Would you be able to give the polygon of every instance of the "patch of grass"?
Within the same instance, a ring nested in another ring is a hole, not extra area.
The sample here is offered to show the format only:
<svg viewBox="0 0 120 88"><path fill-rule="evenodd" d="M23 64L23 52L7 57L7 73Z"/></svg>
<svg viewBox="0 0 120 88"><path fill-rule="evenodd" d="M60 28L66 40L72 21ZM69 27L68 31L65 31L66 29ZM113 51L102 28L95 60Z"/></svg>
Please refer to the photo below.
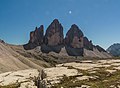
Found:
<svg viewBox="0 0 120 88"><path fill-rule="evenodd" d="M63 66L65 67L69 67L66 69L77 69L72 66Z"/></svg>
<svg viewBox="0 0 120 88"><path fill-rule="evenodd" d="M5 86L0 86L0 88L16 88L20 87L20 83L16 83L18 84L13 84Z"/></svg>
<svg viewBox="0 0 120 88"><path fill-rule="evenodd" d="M120 71L117 71L113 73L112 74L106 71L108 69L106 68L100 68L100 69L95 72L97 73L90 73L87 71L83 70L79 70L82 74L83 72L83 75L95 77L96 76L98 77L94 79L90 78L89 80L76 80L76 77L80 77L78 76L70 76L72 77L63 76L63 78L60 83L56 84L53 86L51 87L54 88L62 88L60 87L69 88L80 87L82 85L87 85L91 87L89 88L110 88L111 85L113 85L117 88L119 88L116 86L120 85ZM73 67L69 67L69 69L73 69ZM111 69L113 68L111 67L110 67Z"/></svg>

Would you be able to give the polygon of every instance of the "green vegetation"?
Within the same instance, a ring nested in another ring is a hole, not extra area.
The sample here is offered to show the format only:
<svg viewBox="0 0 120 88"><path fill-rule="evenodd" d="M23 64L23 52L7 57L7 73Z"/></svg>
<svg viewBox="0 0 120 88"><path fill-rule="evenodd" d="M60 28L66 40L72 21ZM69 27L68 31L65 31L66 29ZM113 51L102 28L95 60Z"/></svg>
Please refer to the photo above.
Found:
<svg viewBox="0 0 120 88"><path fill-rule="evenodd" d="M98 69L100 70L96 70L96 73L91 73L88 71L83 70L79 70L79 72L83 73L84 76L91 76L94 78L89 78L89 80L77 80L76 77L81 77L81 75L74 76L68 77L64 75L63 78L64 79L61 79L60 83L56 84L53 86L51 87L54 88L61 88L61 87L65 88L69 88L80 87L82 85L87 85L91 87L89 88L110 88L111 85L115 85L114 86L113 88L116 88L114 87L118 88L118 87L120 84L120 71L117 71L113 73L110 73L106 71L108 68L101 67L101 68ZM74 68L70 66L70 67L67 68L72 69ZM108 67L111 68L112 70L112 67Z"/></svg>
<svg viewBox="0 0 120 88"><path fill-rule="evenodd" d="M16 88L20 87L20 83L16 84L13 84L5 86L0 86L0 88Z"/></svg>

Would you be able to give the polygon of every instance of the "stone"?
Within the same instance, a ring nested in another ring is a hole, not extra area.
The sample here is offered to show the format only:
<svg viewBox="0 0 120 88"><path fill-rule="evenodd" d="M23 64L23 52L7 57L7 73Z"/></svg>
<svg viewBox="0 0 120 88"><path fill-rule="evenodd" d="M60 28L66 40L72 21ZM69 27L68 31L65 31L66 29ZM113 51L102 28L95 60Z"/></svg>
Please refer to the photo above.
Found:
<svg viewBox="0 0 120 88"><path fill-rule="evenodd" d="M84 37L84 48L86 48L88 50L92 50L93 52L93 45L91 40L89 41L87 37Z"/></svg>
<svg viewBox="0 0 120 88"><path fill-rule="evenodd" d="M106 50L104 50L101 46L97 45L93 47L95 47L99 52L106 52Z"/></svg>
<svg viewBox="0 0 120 88"><path fill-rule="evenodd" d="M79 29L77 25L73 24L70 29L69 31L68 29L68 31L65 38L65 47L68 54L68 55L73 56L83 56L83 36L84 36L82 31Z"/></svg>
<svg viewBox="0 0 120 88"><path fill-rule="evenodd" d="M116 57L119 57L120 55L120 43L114 43L114 44L110 46L107 50L107 52Z"/></svg>
<svg viewBox="0 0 120 88"><path fill-rule="evenodd" d="M43 44L44 32L44 26L42 24L38 29L36 26L35 31L30 32L30 39L28 43L24 45L23 46L25 50L28 50L36 48L38 46L42 45Z"/></svg>
<svg viewBox="0 0 120 88"><path fill-rule="evenodd" d="M82 31L79 29L77 25L73 24L70 29L67 33L65 39L65 44L70 47L75 48L83 48L83 36L84 36Z"/></svg>
<svg viewBox="0 0 120 88"><path fill-rule="evenodd" d="M46 31L46 33L44 37L44 43L49 46L55 46L63 44L64 35L63 34L63 27L62 26L56 18L54 21L53 19L53 21L49 26Z"/></svg>
<svg viewBox="0 0 120 88"><path fill-rule="evenodd" d="M22 83L29 82L31 84L32 81L32 84L33 84L34 77L38 77L39 75L39 71L36 69L27 69L25 70L13 71L0 74L0 86L8 86L13 84ZM30 88L34 88L35 87L35 86L36 85L32 85L30 86L34 86L34 87L30 87ZM25 87L21 87L19 88L23 88ZM21 86L23 86L22 84Z"/></svg>
<svg viewBox="0 0 120 88"><path fill-rule="evenodd" d="M0 38L0 43L5 43L3 39L2 41Z"/></svg>
<svg viewBox="0 0 120 88"><path fill-rule="evenodd" d="M36 26L35 31L30 32L30 38L29 43L33 43L37 45L41 45L43 42L44 32L44 28L42 24L38 29Z"/></svg>

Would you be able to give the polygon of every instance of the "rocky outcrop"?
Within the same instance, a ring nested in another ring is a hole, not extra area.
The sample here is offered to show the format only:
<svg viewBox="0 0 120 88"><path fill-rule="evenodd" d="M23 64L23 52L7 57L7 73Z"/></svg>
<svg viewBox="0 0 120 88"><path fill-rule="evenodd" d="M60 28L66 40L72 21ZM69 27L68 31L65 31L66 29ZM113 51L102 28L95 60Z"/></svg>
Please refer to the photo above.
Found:
<svg viewBox="0 0 120 88"><path fill-rule="evenodd" d="M36 26L35 31L30 32L30 39L28 43L24 45L23 44L24 49L29 50L30 49L34 49L34 48L43 44L44 32L44 26L42 24L38 29Z"/></svg>
<svg viewBox="0 0 120 88"><path fill-rule="evenodd" d="M30 38L29 43L33 43L37 45L41 45L43 42L44 32L44 28L42 24L38 29L36 26L35 31L30 32Z"/></svg>
<svg viewBox="0 0 120 88"><path fill-rule="evenodd" d="M87 37L84 37L84 48L88 49L89 50L93 50L93 45L91 40L89 41Z"/></svg>
<svg viewBox="0 0 120 88"><path fill-rule="evenodd" d="M119 72L120 68L120 60L118 59L110 59L98 60L100 59L93 60L93 57L92 60L80 60L79 64L78 62L76 62L64 63L56 65L56 67L49 68L45 68L43 71L45 76L43 76L43 81L44 79L47 85L46 86L47 88L51 88L52 85L53 88L57 88L59 86L65 86L66 88L71 88L71 82L72 84L72 85L76 85L76 87L72 86L72 88L93 88L93 84L97 85L95 86L100 86L97 88L101 88L101 85L95 84L95 83L96 80L100 79L101 83L102 81L102 84L105 79L101 79L101 78L104 77L108 77L108 78L112 77L112 74L117 74L115 73ZM82 87L83 83L82 85L81 83L85 82L84 83L88 82L92 82L89 85L85 86ZM111 83L111 80L107 80L107 84L109 81L113 86L113 83ZM101 68L106 68L103 70L101 70ZM102 85L105 85L106 86L106 82ZM116 76L115 79L119 77L117 76ZM104 87L106 88L110 88L111 87ZM101 75L96 75L99 73ZM95 75L90 75L90 74L94 74ZM104 73L104 75L102 74L100 73ZM97 71L96 69L97 67ZM73 79L74 77L74 81ZM94 80L95 80L94 82L93 80ZM109 84L108 86L110 86ZM113 88L115 88L114 86ZM107 75L109 76L106 76ZM116 81L115 82L116 84ZM67 84L67 87L66 86Z"/></svg>
<svg viewBox="0 0 120 88"><path fill-rule="evenodd" d="M48 53L53 52L58 53L63 52L64 49L66 53L67 54L63 54L65 55L68 54L66 55L73 56L83 56L85 48L87 50L93 51L94 53L94 49L95 50L100 53L103 52L107 52L104 49L99 46L97 46L93 45L92 41L90 39L89 41L87 37L86 36L85 38L83 33L76 24L73 24L69 30L68 31L65 37L65 39L63 33L63 28L61 24L58 20L59 19L55 19L48 27L46 30L45 36L44 33L44 29L42 24L38 29L37 26L34 32L33 30L30 34L30 39L28 44L24 45L24 49L28 50L33 49L38 46L40 46L40 50L44 53Z"/></svg>
<svg viewBox="0 0 120 88"><path fill-rule="evenodd" d="M120 56L120 43L116 43L112 45L107 49L107 52L114 56Z"/></svg>
<svg viewBox="0 0 120 88"><path fill-rule="evenodd" d="M79 29L77 25L73 24L70 29L67 33L65 39L65 44L70 47L75 48L83 48L83 36L84 36L82 31Z"/></svg>
<svg viewBox="0 0 120 88"><path fill-rule="evenodd" d="M105 49L104 50L101 46L97 45L93 47L95 47L99 52L106 52Z"/></svg>
<svg viewBox="0 0 120 88"><path fill-rule="evenodd" d="M76 56L83 56L83 36L84 36L82 31L79 29L77 25L73 24L70 29L67 33L65 38L65 42L66 50L69 55Z"/></svg>
<svg viewBox="0 0 120 88"><path fill-rule="evenodd" d="M0 38L0 43L5 43L3 39L2 41Z"/></svg>
<svg viewBox="0 0 120 88"><path fill-rule="evenodd" d="M60 52L62 47L63 47L63 42L64 38L63 31L63 27L62 26L56 18L54 21L53 19L53 21L49 26L46 31L44 38L44 43L41 47L41 51L45 53L54 52L59 53Z"/></svg>
<svg viewBox="0 0 120 88"><path fill-rule="evenodd" d="M63 44L64 35L63 34L63 27L62 26L56 18L49 26L46 31L46 33L44 39L44 43L49 46L54 46Z"/></svg>
<svg viewBox="0 0 120 88"><path fill-rule="evenodd" d="M39 71L36 69L29 69L25 70L13 71L0 74L0 88L2 88L7 87L5 88L9 87L7 88L13 88L14 85L14 88L37 88L36 84L35 86L35 80L36 82L35 77L36 79L39 75Z"/></svg>

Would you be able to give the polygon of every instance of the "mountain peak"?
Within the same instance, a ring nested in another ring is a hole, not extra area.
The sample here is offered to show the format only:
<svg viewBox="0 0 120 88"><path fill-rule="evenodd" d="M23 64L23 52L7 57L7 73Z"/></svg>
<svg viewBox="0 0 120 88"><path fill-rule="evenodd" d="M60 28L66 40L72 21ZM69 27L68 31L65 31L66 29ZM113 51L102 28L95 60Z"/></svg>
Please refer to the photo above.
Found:
<svg viewBox="0 0 120 88"><path fill-rule="evenodd" d="M107 52L114 56L120 56L120 43L114 43L114 44L110 46L107 50Z"/></svg>
<svg viewBox="0 0 120 88"><path fill-rule="evenodd" d="M54 23L59 23L59 20L58 19L54 19L53 22Z"/></svg>

